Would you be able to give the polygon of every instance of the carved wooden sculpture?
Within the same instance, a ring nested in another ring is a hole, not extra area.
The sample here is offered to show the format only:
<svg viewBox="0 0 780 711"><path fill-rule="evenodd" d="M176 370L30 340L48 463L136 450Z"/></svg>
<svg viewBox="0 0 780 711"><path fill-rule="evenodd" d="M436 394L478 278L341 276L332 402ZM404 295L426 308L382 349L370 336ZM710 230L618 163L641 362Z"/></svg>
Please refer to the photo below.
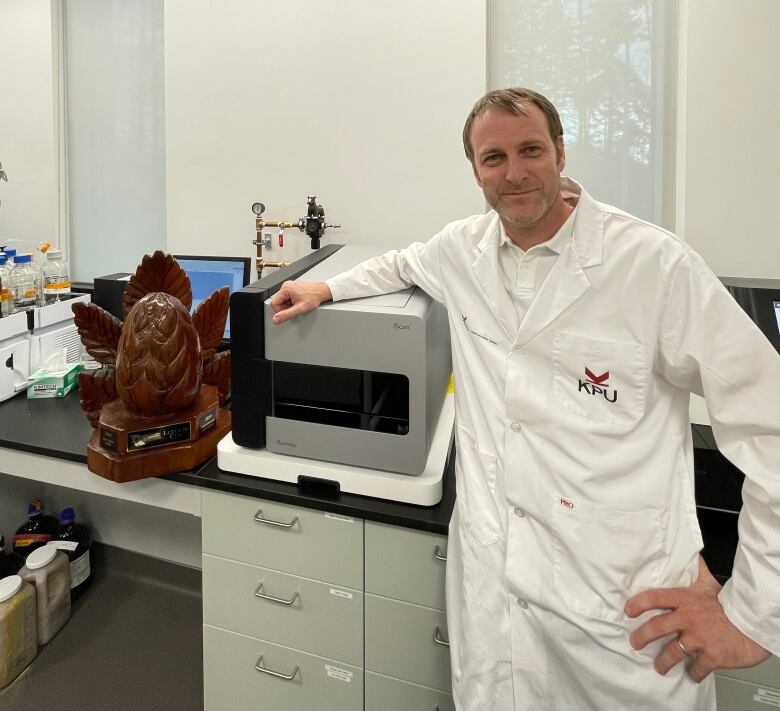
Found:
<svg viewBox="0 0 780 711"><path fill-rule="evenodd" d="M123 296L124 323L94 304L74 304L75 323L86 350L103 366L98 370L79 373L81 406L96 431L88 443L88 469L102 476L121 482L192 469L215 455L217 442L230 430L230 413L223 408L230 386L230 353L215 353L222 339L229 306L229 294L226 286L211 294L190 317L192 298L190 279L174 258L159 251L144 257Z"/></svg>

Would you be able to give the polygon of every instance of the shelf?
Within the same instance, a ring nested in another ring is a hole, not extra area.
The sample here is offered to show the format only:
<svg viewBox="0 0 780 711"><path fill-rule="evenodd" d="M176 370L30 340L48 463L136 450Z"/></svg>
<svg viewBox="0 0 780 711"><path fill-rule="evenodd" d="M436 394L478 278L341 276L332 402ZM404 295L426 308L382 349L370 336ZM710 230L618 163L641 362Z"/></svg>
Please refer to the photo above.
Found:
<svg viewBox="0 0 780 711"><path fill-rule="evenodd" d="M2 473L27 479L139 503L198 516L201 516L201 493L199 489L190 485L157 478L152 478L120 484L103 478L90 472L85 464L23 451L5 448L0 448L0 457Z"/></svg>

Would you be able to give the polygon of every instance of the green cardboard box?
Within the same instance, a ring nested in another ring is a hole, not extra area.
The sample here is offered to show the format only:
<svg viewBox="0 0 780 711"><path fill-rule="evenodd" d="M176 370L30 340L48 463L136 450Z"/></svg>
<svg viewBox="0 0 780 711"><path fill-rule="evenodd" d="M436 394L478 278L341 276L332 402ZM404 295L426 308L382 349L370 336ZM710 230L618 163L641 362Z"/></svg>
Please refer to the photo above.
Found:
<svg viewBox="0 0 780 711"><path fill-rule="evenodd" d="M80 368L80 363L69 363L66 370L53 373L43 370L39 370L33 373L27 388L27 399L33 399L63 397L69 393L77 385Z"/></svg>

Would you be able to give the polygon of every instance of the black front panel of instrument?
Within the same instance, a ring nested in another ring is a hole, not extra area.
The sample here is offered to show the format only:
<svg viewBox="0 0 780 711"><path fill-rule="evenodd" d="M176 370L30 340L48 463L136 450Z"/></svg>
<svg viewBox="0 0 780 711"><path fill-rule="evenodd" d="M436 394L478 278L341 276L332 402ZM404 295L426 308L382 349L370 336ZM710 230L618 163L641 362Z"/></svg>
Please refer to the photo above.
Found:
<svg viewBox="0 0 780 711"><path fill-rule="evenodd" d="M274 417L405 436L409 430L409 381L405 375L274 361L273 367L273 413Z"/></svg>
<svg viewBox="0 0 780 711"><path fill-rule="evenodd" d="M246 448L263 449L266 443L266 418L272 411L272 361L265 359L264 312L264 302L281 288L284 281L297 279L310 269L340 249L342 245L328 245L285 267L281 268L231 295L229 313L231 332L231 388L232 434L234 443Z"/></svg>

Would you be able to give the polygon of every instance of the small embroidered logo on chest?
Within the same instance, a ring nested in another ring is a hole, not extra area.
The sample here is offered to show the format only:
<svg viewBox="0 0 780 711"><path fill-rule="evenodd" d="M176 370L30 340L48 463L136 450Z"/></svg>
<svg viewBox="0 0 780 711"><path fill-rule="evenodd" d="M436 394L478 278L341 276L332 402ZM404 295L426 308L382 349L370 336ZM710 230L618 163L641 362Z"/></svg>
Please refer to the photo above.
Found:
<svg viewBox="0 0 780 711"><path fill-rule="evenodd" d="M497 342L493 339L484 334L477 331L471 328L467 322L469 317L465 314L461 314L462 322L465 328L470 334L490 343L497 346Z"/></svg>
<svg viewBox="0 0 780 711"><path fill-rule="evenodd" d="M614 388L610 388L608 381L611 373L608 370L598 376L587 367L584 370L585 380L578 378L578 392L593 396L602 396L608 403L615 403L618 398L618 391Z"/></svg>
<svg viewBox="0 0 780 711"><path fill-rule="evenodd" d="M569 500L564 498L560 498L560 504L566 508L570 509L574 509L574 504Z"/></svg>

